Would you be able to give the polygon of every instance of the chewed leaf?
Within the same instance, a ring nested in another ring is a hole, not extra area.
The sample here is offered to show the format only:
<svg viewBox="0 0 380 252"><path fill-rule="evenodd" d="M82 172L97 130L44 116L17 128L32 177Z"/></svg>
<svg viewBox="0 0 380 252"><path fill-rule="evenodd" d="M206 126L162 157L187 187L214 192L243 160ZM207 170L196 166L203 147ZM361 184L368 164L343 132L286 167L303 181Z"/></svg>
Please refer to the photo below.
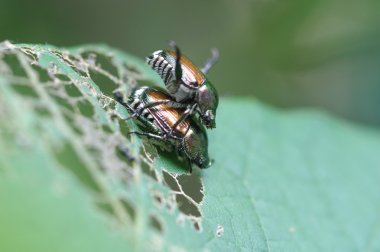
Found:
<svg viewBox="0 0 380 252"><path fill-rule="evenodd" d="M4 42L0 44L0 196L2 200L0 214L0 251L42 251L47 249L55 251L269 251L375 251L380 249L379 191L380 171L380 132L352 125L319 112L307 110L294 112L276 110L249 99L221 98L217 119L217 129L208 132L210 156L216 161L211 168L204 170L194 169L193 175L187 174L187 166L173 154L158 149L148 141L128 135L128 131L138 129L134 122L123 120L129 116L127 110L113 99L113 91L121 91L126 97L133 87L146 84L161 85L159 77L140 59L104 45L91 45L65 49L44 45L18 45Z"/></svg>

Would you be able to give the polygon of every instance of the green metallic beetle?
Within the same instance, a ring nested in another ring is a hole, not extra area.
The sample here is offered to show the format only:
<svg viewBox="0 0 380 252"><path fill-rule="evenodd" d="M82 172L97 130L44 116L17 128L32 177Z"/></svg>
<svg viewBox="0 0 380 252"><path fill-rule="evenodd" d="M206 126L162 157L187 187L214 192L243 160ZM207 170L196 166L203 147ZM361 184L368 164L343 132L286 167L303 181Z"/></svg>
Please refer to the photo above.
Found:
<svg viewBox="0 0 380 252"><path fill-rule="evenodd" d="M186 56L182 55L179 49L173 41L170 45L175 49L173 50L160 50L155 52L147 58L147 62L160 76L164 82L169 94L177 101L176 107L185 107L186 109L174 127L181 123L184 119L195 112L199 114L201 122L208 128L215 128L216 124L215 122L216 112L218 105L218 96L217 91L205 75L216 62L218 58L218 52L216 49L212 50L212 56L201 69L194 65Z"/></svg>
<svg viewBox="0 0 380 252"><path fill-rule="evenodd" d="M180 157L185 158L188 163L190 172L192 172L192 163L202 169L210 167L211 164L208 153L208 142L207 135L203 126L198 123L193 117L188 117L180 122L176 127L173 127L184 112L184 108L177 108L169 102L175 103L169 95L164 92L154 88L144 87L140 87L133 91L126 102L124 102L120 93L115 93L116 100L127 108L132 115L126 119L135 118L139 127L144 131L142 132L131 131L130 133L146 137L153 143L162 147L168 151L176 151Z"/></svg>

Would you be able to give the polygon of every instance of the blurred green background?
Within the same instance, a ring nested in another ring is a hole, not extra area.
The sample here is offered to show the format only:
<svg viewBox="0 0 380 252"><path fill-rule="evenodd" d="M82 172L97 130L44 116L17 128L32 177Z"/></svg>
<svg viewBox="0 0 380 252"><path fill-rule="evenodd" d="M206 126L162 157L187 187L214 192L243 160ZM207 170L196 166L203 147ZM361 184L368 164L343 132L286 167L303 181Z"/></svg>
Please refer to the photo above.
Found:
<svg viewBox="0 0 380 252"><path fill-rule="evenodd" d="M0 0L0 40L8 39L14 42L45 43L63 46L103 42L142 57L148 56L153 51L167 47L167 41L173 39L194 62L200 65L210 56L210 47L218 47L222 58L208 76L223 96L237 95L255 97L268 103L283 107L319 107L350 119L370 124L380 125L380 0L355 1L351 0L290 0L192 1L150 1L146 0L132 1L113 0L103 1L99 0L85 1L70 0L60 1Z"/></svg>

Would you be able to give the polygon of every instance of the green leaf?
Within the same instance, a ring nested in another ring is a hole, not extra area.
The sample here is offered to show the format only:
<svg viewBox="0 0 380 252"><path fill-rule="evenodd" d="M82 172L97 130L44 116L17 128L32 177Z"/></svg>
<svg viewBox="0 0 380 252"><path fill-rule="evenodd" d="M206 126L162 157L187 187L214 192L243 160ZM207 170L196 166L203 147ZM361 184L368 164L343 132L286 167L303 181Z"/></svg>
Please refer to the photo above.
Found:
<svg viewBox="0 0 380 252"><path fill-rule="evenodd" d="M252 99L221 98L217 119L217 129L208 132L210 156L215 159L214 165L208 170L195 169L192 175L187 174L186 167L175 155L158 150L148 142L125 133L137 127L133 122L122 120L128 116L127 110L113 100L112 91L119 90L126 94L136 85L162 85L157 75L140 59L103 45L90 45L67 49L35 45L15 45L5 42L0 45L0 153L0 251L186 251L380 251L380 152L380 133L376 130L354 125L314 110L285 111L271 108Z"/></svg>
<svg viewBox="0 0 380 252"><path fill-rule="evenodd" d="M106 216L101 216L91 202L91 194L66 174L56 172L49 156L42 150L41 146L33 146L34 150L28 150L24 152L11 152L1 148L2 153L13 159L12 164L0 178L0 196L1 200L0 221L1 225L0 232L1 237L0 250L5 251L125 251L130 245L123 237L123 231L114 224L113 228ZM23 167L27 168L20 171L16 170Z"/></svg>

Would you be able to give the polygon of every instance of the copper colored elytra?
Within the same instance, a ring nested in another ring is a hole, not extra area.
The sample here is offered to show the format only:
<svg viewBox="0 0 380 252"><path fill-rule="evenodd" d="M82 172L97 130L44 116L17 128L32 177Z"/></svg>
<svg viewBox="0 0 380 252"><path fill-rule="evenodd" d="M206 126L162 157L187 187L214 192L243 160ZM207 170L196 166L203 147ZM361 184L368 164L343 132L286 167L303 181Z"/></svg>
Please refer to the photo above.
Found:
<svg viewBox="0 0 380 252"><path fill-rule="evenodd" d="M195 86L199 87L203 84L206 79L205 75L200 70L189 58L184 55L181 55L180 62L181 67L182 65L182 79L187 80L189 84L190 83L195 85ZM174 58L176 58L177 57L175 52L170 50L166 50L166 52Z"/></svg>
<svg viewBox="0 0 380 252"><path fill-rule="evenodd" d="M181 54L179 49L173 42L172 44L171 44L174 50L160 50L155 52L147 58L147 63L159 74L163 81L166 89L168 93L176 103L172 102L173 106L186 108L179 120L174 126L176 126L187 117L195 113L199 115L199 118L202 124L209 128L216 128L216 112L219 102L217 91L205 75L208 71L215 63L218 57L217 51L213 50L212 56L201 69L191 62L189 58Z"/></svg>
<svg viewBox="0 0 380 252"><path fill-rule="evenodd" d="M185 120L180 123L174 128L173 128L175 124L180 117L184 110L182 109L177 109L167 104L161 104L154 107L148 109L149 111L158 123L163 118L164 118L163 122L166 123L161 127L165 127L165 130L170 131L172 128L174 134L184 135L189 127L189 121ZM146 93L147 104L158 101L163 100L169 100L172 98L164 92L159 92L153 89L148 89L144 92Z"/></svg>
<svg viewBox="0 0 380 252"><path fill-rule="evenodd" d="M170 102L174 102L169 95L158 89L146 87L141 87L134 90L125 103L120 93L115 93L115 97L121 104L125 106L131 115L129 118L135 118L142 131L138 132L133 131L128 133L146 137L152 141L152 143L160 146L169 151L176 151L179 156L187 160L190 172L192 171L192 163L203 169L208 168L211 164L208 153L208 140L206 132L203 126L193 117L189 117L185 119L173 130L173 125L176 124L183 113L184 109L171 106ZM155 106L146 106L151 104Z"/></svg>

